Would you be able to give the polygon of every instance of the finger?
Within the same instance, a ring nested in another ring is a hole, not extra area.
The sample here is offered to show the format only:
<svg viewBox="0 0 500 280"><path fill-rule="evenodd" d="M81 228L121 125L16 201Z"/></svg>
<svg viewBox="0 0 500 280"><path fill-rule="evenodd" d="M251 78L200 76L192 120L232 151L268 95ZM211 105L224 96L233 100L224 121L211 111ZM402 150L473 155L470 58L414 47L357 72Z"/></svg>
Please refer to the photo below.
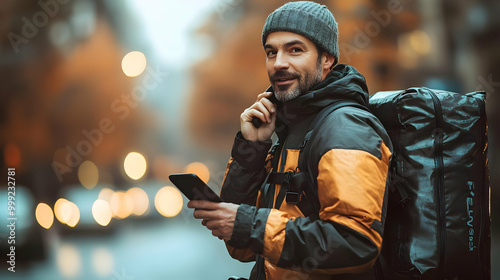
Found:
<svg viewBox="0 0 500 280"><path fill-rule="evenodd" d="M201 224L204 226L206 226L206 225L208 221L204 219L201 221Z"/></svg>
<svg viewBox="0 0 500 280"><path fill-rule="evenodd" d="M254 119L252 118L257 118L261 120L263 123L267 122L266 116L263 113L256 109L251 109L249 108L248 110L247 108L241 116L242 120L246 122L250 122Z"/></svg>
<svg viewBox="0 0 500 280"><path fill-rule="evenodd" d="M188 208L203 209L208 209L208 210L212 209L216 209L218 208L217 204L219 203L203 200L192 200L188 202L187 206Z"/></svg>
<svg viewBox="0 0 500 280"><path fill-rule="evenodd" d="M276 112L276 105L271 101L267 98L262 98L260 101L267 109L271 114Z"/></svg>
<svg viewBox="0 0 500 280"><path fill-rule="evenodd" d="M213 230L212 233L212 235L219 238L219 239L222 238L224 238L219 234L221 233L217 230Z"/></svg>
<svg viewBox="0 0 500 280"><path fill-rule="evenodd" d="M260 101L263 98L267 98L271 96L272 96L273 92L264 92L260 94L257 97L257 98L256 102Z"/></svg>
<svg viewBox="0 0 500 280"><path fill-rule="evenodd" d="M198 209L194 211L194 217L198 219L203 219L208 221L213 220L220 219L220 213L219 215L218 211L210 210L206 210Z"/></svg>
<svg viewBox="0 0 500 280"><path fill-rule="evenodd" d="M219 221L208 221L206 227L213 232L217 232L217 236L231 236L233 232L233 228L226 225L223 221L217 220Z"/></svg>
<svg viewBox="0 0 500 280"><path fill-rule="evenodd" d="M265 118L265 122L271 123L271 113L269 109L261 102L257 102L249 108L254 109L255 109L264 114Z"/></svg>
<svg viewBox="0 0 500 280"><path fill-rule="evenodd" d="M207 221L205 226L210 230L212 230L212 231L220 228L221 226L221 221L217 220L213 221L209 220L210 221Z"/></svg>

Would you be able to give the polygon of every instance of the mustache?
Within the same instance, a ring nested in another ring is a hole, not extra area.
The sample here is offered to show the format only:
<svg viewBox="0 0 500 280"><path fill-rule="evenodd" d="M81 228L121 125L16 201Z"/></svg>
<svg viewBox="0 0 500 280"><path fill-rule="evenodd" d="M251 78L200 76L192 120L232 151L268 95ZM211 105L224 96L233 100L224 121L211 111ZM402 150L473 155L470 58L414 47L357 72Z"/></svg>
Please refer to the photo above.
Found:
<svg viewBox="0 0 500 280"><path fill-rule="evenodd" d="M280 70L270 75L270 80L273 82L277 80L278 79L293 79L295 78L300 79L300 74L296 73L287 72L287 71Z"/></svg>

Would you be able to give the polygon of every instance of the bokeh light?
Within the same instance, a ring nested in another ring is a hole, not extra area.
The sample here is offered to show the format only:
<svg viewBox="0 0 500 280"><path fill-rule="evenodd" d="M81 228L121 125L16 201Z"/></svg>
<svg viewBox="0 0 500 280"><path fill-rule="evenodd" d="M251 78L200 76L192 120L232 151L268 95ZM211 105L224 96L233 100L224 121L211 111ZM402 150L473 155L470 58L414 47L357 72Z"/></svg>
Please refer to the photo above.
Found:
<svg viewBox="0 0 500 280"><path fill-rule="evenodd" d="M79 209L76 204L63 198L59 198L56 202L54 206L54 212L56 217L62 224L66 224L71 227L75 227L78 223L80 219L80 213Z"/></svg>
<svg viewBox="0 0 500 280"><path fill-rule="evenodd" d="M59 198L54 205L54 210L55 216L60 223L66 224L69 218L69 215L66 215L64 211L65 211L64 206L69 202L68 200L63 198Z"/></svg>
<svg viewBox="0 0 500 280"><path fill-rule="evenodd" d="M124 168L125 172L128 176L134 180L138 180L139 179L145 174L147 167L147 165L146 160L142 154L135 152L130 152L126 157L124 161Z"/></svg>
<svg viewBox="0 0 500 280"><path fill-rule="evenodd" d="M102 277L109 276L113 272L114 264L114 259L111 253L108 249L103 247L100 247L95 249L92 253L92 266L97 275L102 276Z"/></svg>
<svg viewBox="0 0 500 280"><path fill-rule="evenodd" d="M78 223L80 219L80 213L79 209L76 204L73 203L73 202L69 202L65 204L64 209L69 209L67 210L69 213L69 218L66 223L67 225L71 227L75 227Z"/></svg>
<svg viewBox="0 0 500 280"><path fill-rule="evenodd" d="M202 180L207 184L210 178L210 173L208 168L205 164L198 162L194 162L190 164L185 167L184 172L189 173L193 173L195 174Z"/></svg>
<svg viewBox="0 0 500 280"><path fill-rule="evenodd" d="M132 200L133 204L133 209L132 214L139 216L144 214L148 211L149 207L149 199L147 194L143 189L136 187L129 189L126 193L128 197Z"/></svg>
<svg viewBox="0 0 500 280"><path fill-rule="evenodd" d="M122 191L116 191L112 196L109 203L114 217L121 219L124 219L131 215L134 209L134 205L132 199L128 196L126 192Z"/></svg>
<svg viewBox="0 0 500 280"><path fill-rule="evenodd" d="M125 75L129 77L134 77L138 76L143 73L146 68L147 64L147 61L145 55L141 52L137 51L133 51L128 53L123 57L121 65L122 69Z"/></svg>
<svg viewBox="0 0 500 280"><path fill-rule="evenodd" d="M99 193L98 199L101 199L107 201L109 203L114 192L112 189L108 188L103 188Z"/></svg>
<svg viewBox="0 0 500 280"><path fill-rule="evenodd" d="M98 199L93 203L92 208L92 214L94 219L99 225L103 226L107 226L110 222L112 218L112 212L109 204L106 200L100 199Z"/></svg>
<svg viewBox="0 0 500 280"><path fill-rule="evenodd" d="M53 212L50 206L45 203L39 203L36 208L35 212L35 216L37 221L43 228L48 229L51 227L54 221L54 217Z"/></svg>
<svg viewBox="0 0 500 280"><path fill-rule="evenodd" d="M67 244L63 244L58 248L57 255L57 266L62 275L66 278L77 278L81 271L82 267L82 263L80 253L76 247L72 245Z"/></svg>
<svg viewBox="0 0 500 280"><path fill-rule="evenodd" d="M180 192L175 188L171 186L167 186L160 189L157 193L155 197L155 206L158 212L162 215L166 217L173 217L179 214L182 209L183 205L183 198Z"/></svg>
<svg viewBox="0 0 500 280"><path fill-rule="evenodd" d="M97 166L91 161L86 160L88 161L85 161L79 166L78 171L78 177L80 182L85 188L90 189L94 188L97 184L99 179L99 174Z"/></svg>
<svg viewBox="0 0 500 280"><path fill-rule="evenodd" d="M421 30L415 30L409 34L409 40L412 47L416 52L423 55L428 54L431 50L431 41L428 35L428 34Z"/></svg>

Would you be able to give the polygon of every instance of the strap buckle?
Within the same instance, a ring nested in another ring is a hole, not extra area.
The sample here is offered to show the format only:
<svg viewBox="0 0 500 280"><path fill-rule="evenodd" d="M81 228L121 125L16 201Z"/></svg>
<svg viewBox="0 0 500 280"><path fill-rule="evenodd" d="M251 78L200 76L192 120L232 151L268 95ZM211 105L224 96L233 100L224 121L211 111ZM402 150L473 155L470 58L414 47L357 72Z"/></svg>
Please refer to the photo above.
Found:
<svg viewBox="0 0 500 280"><path fill-rule="evenodd" d="M291 191L287 191L286 196L286 200L287 204L291 204L295 205L299 203L300 201L300 194L296 192Z"/></svg>
<svg viewBox="0 0 500 280"><path fill-rule="evenodd" d="M299 192L300 190L296 184L296 180L294 180L294 176L296 175L294 172L290 171L285 174L285 178L283 183L288 189L286 193L286 203L295 205L299 203L300 201L300 194Z"/></svg>

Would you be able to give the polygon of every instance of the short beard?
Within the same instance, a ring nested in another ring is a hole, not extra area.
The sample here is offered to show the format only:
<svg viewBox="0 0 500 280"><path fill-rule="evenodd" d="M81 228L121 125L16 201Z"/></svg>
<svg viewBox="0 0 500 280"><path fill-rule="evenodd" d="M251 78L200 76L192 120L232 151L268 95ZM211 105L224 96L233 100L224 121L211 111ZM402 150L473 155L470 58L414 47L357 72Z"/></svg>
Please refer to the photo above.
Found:
<svg viewBox="0 0 500 280"><path fill-rule="evenodd" d="M276 76L283 76L292 75L297 78L298 82L298 86L288 91L290 86L288 85L281 88L277 85L274 89L276 99L282 102L286 102L296 98L308 92L312 88L318 84L322 81L321 60L321 56L318 56L316 71L315 73L306 72L303 77L298 74L290 74L284 71L279 71L275 73L270 78L271 82L276 79ZM312 76L309 75L312 74Z"/></svg>

